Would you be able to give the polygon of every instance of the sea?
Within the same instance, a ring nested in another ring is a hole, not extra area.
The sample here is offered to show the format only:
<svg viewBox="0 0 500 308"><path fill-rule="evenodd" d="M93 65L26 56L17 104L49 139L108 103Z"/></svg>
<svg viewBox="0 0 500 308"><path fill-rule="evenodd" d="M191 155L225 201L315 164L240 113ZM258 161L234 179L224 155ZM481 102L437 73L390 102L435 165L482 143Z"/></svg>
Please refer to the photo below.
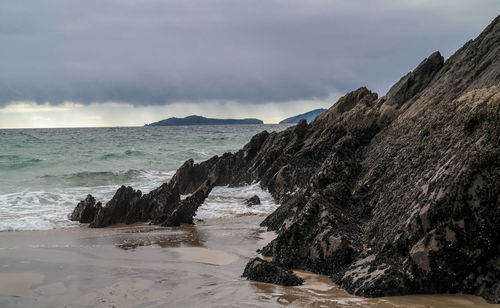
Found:
<svg viewBox="0 0 500 308"><path fill-rule="evenodd" d="M127 185L146 193L170 179L181 164L192 157L197 163L226 152L235 152L247 143L253 135L264 130L271 131L281 131L290 125L231 125L227 126L184 126L138 127L74 128L29 129L0 129L0 231L41 230L76 227L80 224L68 220L68 216L79 201L91 194L105 205L121 185ZM238 188L220 187L215 188L209 197L199 209L195 218L200 219L225 217L234 215L270 213L278 206L268 192L262 190L257 182L248 186ZM243 201L256 193L262 200L261 205L250 207L245 206Z"/></svg>

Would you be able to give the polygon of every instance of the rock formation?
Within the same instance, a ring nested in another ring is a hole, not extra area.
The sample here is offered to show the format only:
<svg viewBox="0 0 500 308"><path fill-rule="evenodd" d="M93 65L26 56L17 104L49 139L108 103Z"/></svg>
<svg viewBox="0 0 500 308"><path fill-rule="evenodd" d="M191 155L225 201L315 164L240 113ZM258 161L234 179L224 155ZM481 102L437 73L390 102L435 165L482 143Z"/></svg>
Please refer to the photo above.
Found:
<svg viewBox="0 0 500 308"><path fill-rule="evenodd" d="M261 204L260 198L256 195L253 196L245 201L245 204L249 207L254 206L252 205L257 205Z"/></svg>
<svg viewBox="0 0 500 308"><path fill-rule="evenodd" d="M305 120L281 132L262 132L254 136L244 148L234 154L228 153L198 164L188 161L180 168L170 182L144 196L130 188L120 188L114 198L104 207L99 207L91 224L95 227L114 223L150 220L166 226L192 222L192 217L213 186L224 185L240 186L258 181L282 205L263 221L262 225L278 232L277 238L263 248L263 254L273 258L273 262L287 268L305 269L328 275L343 288L356 295L371 296L424 293L468 293L482 296L491 302L500 302L500 19L498 16L476 39L467 43L445 62L438 52L432 54L392 87L386 96L381 97L365 88L350 92L308 125ZM179 194L192 194L181 202ZM77 207L93 206L91 201Z"/></svg>
<svg viewBox="0 0 500 308"><path fill-rule="evenodd" d="M102 204L99 201L96 205L96 201L94 197L89 194L85 199L78 203L74 210L70 216L70 220L74 221L78 221L82 223L91 223L99 210L102 208Z"/></svg>
<svg viewBox="0 0 500 308"><path fill-rule="evenodd" d="M244 271L242 276L250 280L258 281L262 282L278 284L286 286L295 286L303 284L303 279L296 276L293 272L282 267L275 263L266 261L260 258L255 258L247 264Z"/></svg>

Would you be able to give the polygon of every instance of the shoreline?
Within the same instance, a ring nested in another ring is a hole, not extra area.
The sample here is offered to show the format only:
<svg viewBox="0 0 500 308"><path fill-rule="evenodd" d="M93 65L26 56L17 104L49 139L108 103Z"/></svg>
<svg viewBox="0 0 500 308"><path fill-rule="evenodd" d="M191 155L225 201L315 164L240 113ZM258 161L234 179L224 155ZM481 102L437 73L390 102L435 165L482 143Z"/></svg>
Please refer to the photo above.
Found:
<svg viewBox="0 0 500 308"><path fill-rule="evenodd" d="M500 307L488 304L480 297L468 295L416 295L369 299L350 295L338 287L326 276L296 270L295 273L305 279L304 285L296 287L286 287L264 283L248 281L241 277L246 262L257 255L256 251L272 239L275 235L258 226L264 215L247 215L236 217L199 221L197 225L183 225L179 227L167 228L138 224L131 226L116 226L102 229L74 228L39 231L13 231L0 233L0 307L28 307L51 306L83 307L87 306L104 307L138 307L144 305L155 307L159 305L178 306L196 306L202 304L207 307L229 306L318 307L324 305L336 307L356 306L369 307L392 307L414 305L432 305L436 307L456 307L474 305L478 307Z"/></svg>

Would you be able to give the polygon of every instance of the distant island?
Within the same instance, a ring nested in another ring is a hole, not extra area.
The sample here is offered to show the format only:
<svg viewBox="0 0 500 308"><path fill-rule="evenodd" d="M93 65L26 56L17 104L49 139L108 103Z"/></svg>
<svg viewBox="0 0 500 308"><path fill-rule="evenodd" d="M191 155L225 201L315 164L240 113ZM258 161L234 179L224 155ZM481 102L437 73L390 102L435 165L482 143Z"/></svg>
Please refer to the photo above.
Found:
<svg viewBox="0 0 500 308"><path fill-rule="evenodd" d="M193 115L183 118L179 118L173 117L156 122L151 123L144 126L173 126L196 125L230 125L261 124L265 124L261 120L253 118L241 119L225 119L207 118L202 116Z"/></svg>
<svg viewBox="0 0 500 308"><path fill-rule="evenodd" d="M279 122L279 124L294 124L298 123L301 119L306 119L307 123L309 123L314 120L317 116L327 110L322 108L320 109L316 109L303 114L301 114L291 117L285 119Z"/></svg>

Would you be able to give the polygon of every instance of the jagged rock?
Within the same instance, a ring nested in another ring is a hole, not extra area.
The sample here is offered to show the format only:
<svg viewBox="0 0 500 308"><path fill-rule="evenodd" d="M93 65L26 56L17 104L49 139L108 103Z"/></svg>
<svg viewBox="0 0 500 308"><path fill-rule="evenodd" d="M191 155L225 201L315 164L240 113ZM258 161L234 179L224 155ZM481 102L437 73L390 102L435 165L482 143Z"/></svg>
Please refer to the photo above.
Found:
<svg viewBox="0 0 500 308"><path fill-rule="evenodd" d="M248 263L245 268L242 276L250 280L258 281L262 282L278 284L286 286L295 286L303 284L303 279L296 276L293 272L286 269L274 263L266 261L262 259L257 257Z"/></svg>
<svg viewBox="0 0 500 308"><path fill-rule="evenodd" d="M198 208L204 201L211 191L213 185L209 179L196 190L192 195L181 201L179 205L167 218L162 224L162 226L170 227L174 226L178 226L181 224L193 224L193 218Z"/></svg>
<svg viewBox="0 0 500 308"><path fill-rule="evenodd" d="M137 221L146 221L150 219L152 220L153 224L159 224L165 220L180 204L180 193L177 185L175 185L172 181L162 185L158 188L148 194L144 195L139 201L136 206L138 211L141 211L141 218L137 217Z"/></svg>
<svg viewBox="0 0 500 308"><path fill-rule="evenodd" d="M90 223L93 221L96 214L102 206L99 201L96 205L96 201L93 196L89 194L84 200L80 201L71 214L69 219L73 221L78 221L82 223Z"/></svg>
<svg viewBox="0 0 500 308"><path fill-rule="evenodd" d="M390 106L395 104L398 108L412 98L416 98L416 95L426 88L427 86L432 80L435 75L442 67L444 63L444 57L437 51L422 61L415 70L409 73L398 81L396 84L391 87L386 96L385 104Z"/></svg>
<svg viewBox="0 0 500 308"><path fill-rule="evenodd" d="M123 222L129 221L129 216L134 214L131 210L139 200L142 194L140 190L135 191L132 187L121 186L110 201L106 205L105 207L101 207L90 224L90 227L97 228L111 225Z"/></svg>
<svg viewBox="0 0 500 308"><path fill-rule="evenodd" d="M303 190L296 193L291 196L286 196L282 202L281 206L263 220L260 225L264 227L267 227L268 231L277 231L283 224L288 225L300 207L304 204L305 200L305 193Z"/></svg>
<svg viewBox="0 0 500 308"><path fill-rule="evenodd" d="M255 195L250 198L246 200L245 199L245 204L249 207L254 206L252 205L257 205L261 204L260 198L256 195Z"/></svg>
<svg viewBox="0 0 500 308"><path fill-rule="evenodd" d="M500 257L500 75L500 17L498 17L474 40L469 42L444 62L439 52L432 54L382 97L363 87L347 94L309 124L303 121L281 132L263 132L256 135L238 152L225 154L197 164L188 160L170 181L143 197L132 189L118 191L113 200L98 212L94 221L103 222L100 226L113 223L152 219L154 223L169 226L192 222L192 217L215 185L239 186L258 182L282 205L261 223L279 235L262 250L264 255L271 256L276 264L289 268L299 268L330 275L335 282L349 292L364 296L378 296L419 293L464 293L481 295L489 301L499 303ZM179 194L191 194L190 198L180 201Z"/></svg>
<svg viewBox="0 0 500 308"><path fill-rule="evenodd" d="M216 161L217 161L218 157L216 156L210 160L200 164L195 164L192 158L187 160L177 171L172 180L177 185L179 190L184 194L189 194L195 191L198 187L204 183L208 176L211 169Z"/></svg>

